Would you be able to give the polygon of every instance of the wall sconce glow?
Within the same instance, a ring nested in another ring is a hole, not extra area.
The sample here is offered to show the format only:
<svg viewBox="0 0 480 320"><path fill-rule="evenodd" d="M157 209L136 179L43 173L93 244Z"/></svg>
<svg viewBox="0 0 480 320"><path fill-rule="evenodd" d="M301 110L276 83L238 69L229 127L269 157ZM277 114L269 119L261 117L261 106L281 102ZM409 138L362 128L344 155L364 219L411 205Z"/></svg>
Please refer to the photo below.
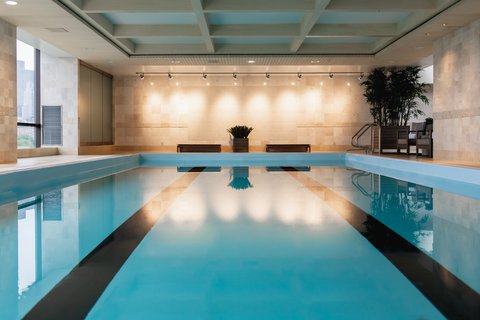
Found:
<svg viewBox="0 0 480 320"><path fill-rule="evenodd" d="M319 84L320 86L324 86L322 85L324 84L322 80Z"/></svg>
<svg viewBox="0 0 480 320"><path fill-rule="evenodd" d="M349 82L347 82L347 86L351 86L351 83Z"/></svg>
<svg viewBox="0 0 480 320"><path fill-rule="evenodd" d="M293 87L295 84L295 82L292 81L291 84Z"/></svg>
<svg viewBox="0 0 480 320"><path fill-rule="evenodd" d="M178 82L176 82L176 86L179 86L181 84Z"/></svg>
<svg viewBox="0 0 480 320"><path fill-rule="evenodd" d="M237 86L239 84L236 82L234 82L234 86Z"/></svg>
<svg viewBox="0 0 480 320"><path fill-rule="evenodd" d="M207 82L206 85L209 86L210 86L210 82Z"/></svg>
<svg viewBox="0 0 480 320"><path fill-rule="evenodd" d="M14 6L18 4L18 2L16 1L5 1L5 4L12 6Z"/></svg>
<svg viewBox="0 0 480 320"><path fill-rule="evenodd" d="M267 82L263 82L263 85L266 86L267 84Z"/></svg>
<svg viewBox="0 0 480 320"><path fill-rule="evenodd" d="M150 86L154 86L155 83L154 82L150 82Z"/></svg>

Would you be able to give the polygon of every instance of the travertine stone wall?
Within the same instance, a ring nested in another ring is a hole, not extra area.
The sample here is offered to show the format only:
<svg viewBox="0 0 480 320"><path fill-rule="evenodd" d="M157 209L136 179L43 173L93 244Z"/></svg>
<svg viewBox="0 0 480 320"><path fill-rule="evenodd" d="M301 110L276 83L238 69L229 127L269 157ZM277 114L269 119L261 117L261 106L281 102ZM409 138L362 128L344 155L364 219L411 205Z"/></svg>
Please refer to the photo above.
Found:
<svg viewBox="0 0 480 320"><path fill-rule="evenodd" d="M9 163L16 162L17 158L17 123L16 100L16 27L0 19L0 163Z"/></svg>
<svg viewBox="0 0 480 320"><path fill-rule="evenodd" d="M62 145L58 147L60 154L78 154L79 139L78 122L78 60L73 58L57 58L43 52L41 52L41 105L53 106L62 105Z"/></svg>
<svg viewBox="0 0 480 320"><path fill-rule="evenodd" d="M263 150L266 143L310 143L315 151L335 151L344 150L350 146L351 137L362 125L371 121L369 107L364 101L363 90L356 77L337 76L332 79L317 76L304 77L300 81L294 76L272 76L268 83L264 77L256 76L240 76L235 86L232 76L209 76L207 82L198 77L176 77L171 80L158 77L146 77L143 81L136 77L115 77L114 83L115 127L115 144L118 148L174 151L177 143L220 143L225 151L231 151L229 136L226 129L232 126L245 124L255 128L250 136L250 150L255 151Z"/></svg>
<svg viewBox="0 0 480 320"><path fill-rule="evenodd" d="M434 94L434 159L448 160L480 161L480 146L478 142L480 135L480 111L479 98L480 84L479 80L480 72L480 19L446 36L435 43L434 48L434 83L435 87Z"/></svg>

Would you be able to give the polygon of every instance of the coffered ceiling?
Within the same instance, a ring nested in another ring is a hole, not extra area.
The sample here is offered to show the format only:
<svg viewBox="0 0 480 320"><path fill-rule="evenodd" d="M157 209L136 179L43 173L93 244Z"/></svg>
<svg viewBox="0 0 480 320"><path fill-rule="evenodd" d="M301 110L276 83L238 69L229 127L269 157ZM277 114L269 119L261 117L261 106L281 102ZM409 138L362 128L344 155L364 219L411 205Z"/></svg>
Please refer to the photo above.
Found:
<svg viewBox="0 0 480 320"><path fill-rule="evenodd" d="M202 54L305 54L356 55L375 54L459 1L455 0L259 0L167 0L160 1L141 0L54 0L73 15L82 20L103 35L127 55Z"/></svg>
<svg viewBox="0 0 480 320"><path fill-rule="evenodd" d="M420 63L427 64L432 54L432 43L438 38L480 17L480 0L161 0L18 0L19 5L12 7L0 3L0 17L18 26L24 31L48 42L70 54L113 73L125 73L141 67L146 70L160 66L167 66L171 69L189 65L248 65L248 60L254 60L257 65L303 65L308 66L401 64Z"/></svg>

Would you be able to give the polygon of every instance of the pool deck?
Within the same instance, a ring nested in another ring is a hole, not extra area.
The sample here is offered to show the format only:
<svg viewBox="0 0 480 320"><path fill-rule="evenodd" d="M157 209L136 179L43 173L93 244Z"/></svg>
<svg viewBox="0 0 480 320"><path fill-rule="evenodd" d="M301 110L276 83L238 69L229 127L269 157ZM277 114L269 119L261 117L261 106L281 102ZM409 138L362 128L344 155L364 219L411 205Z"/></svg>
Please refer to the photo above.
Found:
<svg viewBox="0 0 480 320"><path fill-rule="evenodd" d="M100 155L62 155L26 158L18 159L18 163L6 164L0 164L0 174L38 168L49 167L65 164L82 162L103 159L118 157L128 155L122 152L122 154ZM417 157L413 155L408 156L404 155L390 154L374 154L371 156L403 160L407 160L415 162L429 163L468 168L480 169L480 162L451 161L437 160L427 158ZM360 153L352 152L358 154L365 154L362 152L358 152ZM257 152L261 154L266 152ZM327 154L330 152L321 152Z"/></svg>
<svg viewBox="0 0 480 320"><path fill-rule="evenodd" d="M20 171L39 168L50 167L54 166L59 165L82 162L95 160L104 159L117 157L122 155L57 155L55 156L48 156L40 157L24 158L18 159L17 163L4 164L0 164L0 174Z"/></svg>

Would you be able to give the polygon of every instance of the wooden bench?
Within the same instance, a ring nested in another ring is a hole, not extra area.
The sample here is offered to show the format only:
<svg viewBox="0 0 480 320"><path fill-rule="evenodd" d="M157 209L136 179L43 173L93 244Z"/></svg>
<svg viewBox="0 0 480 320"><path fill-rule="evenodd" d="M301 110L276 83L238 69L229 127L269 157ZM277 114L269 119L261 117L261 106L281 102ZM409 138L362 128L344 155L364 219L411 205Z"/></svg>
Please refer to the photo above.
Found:
<svg viewBox="0 0 480 320"><path fill-rule="evenodd" d="M310 144L267 144L266 147L266 152L311 152L311 148Z"/></svg>
<svg viewBox="0 0 480 320"><path fill-rule="evenodd" d="M221 152L221 145L219 144L178 144L177 147L177 152Z"/></svg>

